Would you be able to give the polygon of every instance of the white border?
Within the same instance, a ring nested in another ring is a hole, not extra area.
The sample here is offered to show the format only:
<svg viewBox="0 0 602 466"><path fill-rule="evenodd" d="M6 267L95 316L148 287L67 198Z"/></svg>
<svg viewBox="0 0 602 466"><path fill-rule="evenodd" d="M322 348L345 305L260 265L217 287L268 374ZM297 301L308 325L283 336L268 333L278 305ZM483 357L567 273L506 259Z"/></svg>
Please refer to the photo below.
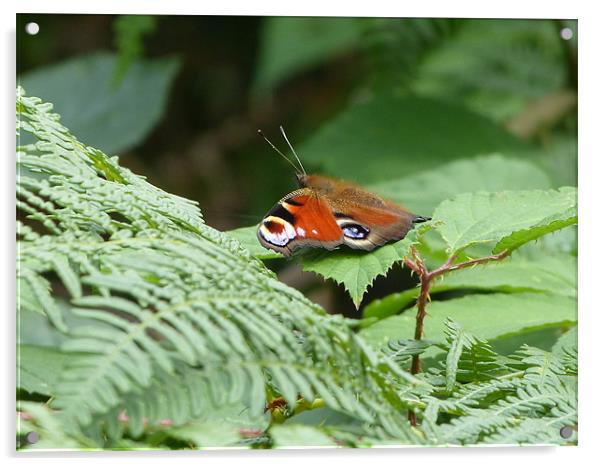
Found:
<svg viewBox="0 0 602 466"><path fill-rule="evenodd" d="M376 0L364 2L306 0L291 2L269 0L237 1L204 1L194 2L183 0L162 1L158 0L108 2L72 0L64 0L49 2L41 0L21 0L17 9L21 12L58 13L89 13L118 14L131 13L164 14L243 15L329 16L377 16L458 17L575 18L582 9L580 1L565 2L556 0L541 2L529 2L522 0L508 0L485 5L477 1L423 1L419 2Z"/></svg>
<svg viewBox="0 0 602 466"><path fill-rule="evenodd" d="M600 27L593 1L556 1L534 2L511 0L495 3L469 0L411 2L374 0L359 3L306 0L294 2L253 0L252 2L171 0L123 0L118 2L74 0L21 0L13 7L9 3L1 2L3 31L2 104L0 112L5 150L2 171L2 205L5 222L0 230L3 236L3 278L0 282L0 294L6 298L3 308L5 354L2 373L13 376L4 378L2 438L4 455L10 464L18 458L20 464L38 463L41 459L46 464L80 464L84 458L86 463L96 464L111 459L128 458L135 464L157 464L177 458L178 463L211 464L221 463L225 460L243 461L250 465L292 464L322 459L330 462L339 461L348 464L363 464L368 461L426 464L452 461L467 465L505 465L510 462L543 461L547 464L588 463L589 454L599 456L598 448L601 416L600 409L601 384L599 356L602 306L594 301L596 291L599 299L601 253L600 203L601 193L595 188L600 185L600 113L602 106L600 95ZM142 13L167 14L328 16L391 16L450 17L579 18L579 208L581 220L579 230L579 308L580 312L579 345L579 447L552 448L548 447L500 448L409 449L244 451L97 453L67 453L15 455L14 450L14 267L14 112L14 45L15 16L16 11L50 13Z"/></svg>

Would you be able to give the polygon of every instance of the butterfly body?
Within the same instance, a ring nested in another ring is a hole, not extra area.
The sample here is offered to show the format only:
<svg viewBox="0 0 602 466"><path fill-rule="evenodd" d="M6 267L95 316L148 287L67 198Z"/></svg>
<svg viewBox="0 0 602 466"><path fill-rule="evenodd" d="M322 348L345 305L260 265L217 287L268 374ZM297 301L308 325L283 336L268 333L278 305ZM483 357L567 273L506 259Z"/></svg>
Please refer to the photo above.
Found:
<svg viewBox="0 0 602 466"><path fill-rule="evenodd" d="M402 207L365 190L354 184L319 175L308 175L304 173L296 175L300 187L281 199L266 215L259 226L257 233L258 239L263 246L290 257L296 249L310 247L332 250L342 245L346 245L354 249L371 250L389 241L402 239L415 223L426 221L429 218L414 215Z"/></svg>

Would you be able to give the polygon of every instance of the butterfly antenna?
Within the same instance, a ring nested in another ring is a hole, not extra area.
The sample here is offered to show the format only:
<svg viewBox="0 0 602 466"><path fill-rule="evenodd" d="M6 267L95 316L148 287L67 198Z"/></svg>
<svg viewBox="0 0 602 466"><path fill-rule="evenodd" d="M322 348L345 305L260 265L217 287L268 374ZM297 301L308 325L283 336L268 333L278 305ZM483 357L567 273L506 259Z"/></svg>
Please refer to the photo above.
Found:
<svg viewBox="0 0 602 466"><path fill-rule="evenodd" d="M298 167L294 165L294 163L279 150L263 133L259 128L258 130L258 134L261 135L266 142L283 158L290 164L294 167L296 173L300 173L300 171ZM303 168L302 165L301 168ZM304 169L303 172L304 174Z"/></svg>
<svg viewBox="0 0 602 466"><path fill-rule="evenodd" d="M307 174L298 156L293 147L289 141L283 127L281 126L280 125L280 130L289 147L294 155L301 168L304 175L308 175Z"/></svg>

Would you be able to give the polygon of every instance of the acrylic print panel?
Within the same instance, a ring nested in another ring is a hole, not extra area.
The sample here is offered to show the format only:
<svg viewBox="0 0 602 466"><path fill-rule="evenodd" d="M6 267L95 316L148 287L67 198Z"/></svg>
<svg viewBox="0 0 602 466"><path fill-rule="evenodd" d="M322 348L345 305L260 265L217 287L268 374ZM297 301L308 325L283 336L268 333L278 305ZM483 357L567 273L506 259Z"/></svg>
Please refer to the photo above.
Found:
<svg viewBox="0 0 602 466"><path fill-rule="evenodd" d="M115 450L241 448L577 444L576 179L577 23L569 20L515 20L66 15L21 14L17 19L17 216L18 244L17 449ZM394 205L415 215L402 235L393 231ZM285 260L275 243L296 246L291 259ZM305 172L330 178L302 178L300 192L294 175ZM256 134L259 128L295 169ZM259 242L258 230L272 240Z"/></svg>

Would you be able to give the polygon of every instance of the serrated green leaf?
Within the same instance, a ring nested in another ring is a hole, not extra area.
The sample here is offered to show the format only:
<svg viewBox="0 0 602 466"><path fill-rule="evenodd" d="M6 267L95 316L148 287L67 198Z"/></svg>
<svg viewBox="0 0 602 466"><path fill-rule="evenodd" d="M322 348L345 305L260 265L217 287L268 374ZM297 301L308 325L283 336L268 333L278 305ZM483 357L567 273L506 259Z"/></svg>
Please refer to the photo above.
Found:
<svg viewBox="0 0 602 466"><path fill-rule="evenodd" d="M306 255L303 260L303 270L314 272L328 279L332 279L336 282L343 285L355 304L358 308L365 293L376 277L386 274L395 263L401 261L408 253L410 246L416 242L416 230L411 230L403 240L388 244L369 252L354 250L344 247L338 250L323 252L316 252Z"/></svg>
<svg viewBox="0 0 602 466"><path fill-rule="evenodd" d="M546 234L577 222L576 189L571 187L565 187L558 190L538 191L511 191L495 193L482 192L462 194L453 199L442 202L435 211L433 224L446 242L450 253L457 253L469 247L480 244L487 245L495 253L505 250L512 250L527 242Z"/></svg>
<svg viewBox="0 0 602 466"><path fill-rule="evenodd" d="M529 161L509 158L499 154L490 155L450 162L433 169L419 172L413 175L394 180L373 184L368 187L383 196L408 207L411 211L423 215L431 215L436 206L443 201L462 193L482 191L494 192L505 190L544 189L552 187L550 180L544 171Z"/></svg>
<svg viewBox="0 0 602 466"><path fill-rule="evenodd" d="M440 280L436 281L433 289L437 291L444 291L456 289L492 290L510 292L538 291L572 297L576 297L577 275L577 261L575 257L569 254L551 254L547 255L540 255L533 259L529 259L519 256L513 256L502 261L489 263L484 265L463 269L444 275Z"/></svg>
<svg viewBox="0 0 602 466"><path fill-rule="evenodd" d="M502 261L459 270L447 274L436 280L430 289L431 295L447 291L464 289L469 290L495 291L508 293L537 292L544 292L572 297L576 297L577 260L572 254L558 254L539 255L531 259L514 255ZM365 307L363 317L381 319L398 313L410 304L415 302L419 294L419 287L389 295L382 299L373 301Z"/></svg>
<svg viewBox="0 0 602 466"><path fill-rule="evenodd" d="M576 302L574 298L538 293L527 293L505 294L494 293L485 295L472 295L444 301L433 301L428 306L424 326L425 338L437 341L443 341L446 318L451 318L467 330L487 340L491 340L554 325L574 324L577 318L576 309ZM413 337L416 322L414 311L408 311L400 315L389 317L361 330L359 334L372 345L379 347L386 345L388 341Z"/></svg>

